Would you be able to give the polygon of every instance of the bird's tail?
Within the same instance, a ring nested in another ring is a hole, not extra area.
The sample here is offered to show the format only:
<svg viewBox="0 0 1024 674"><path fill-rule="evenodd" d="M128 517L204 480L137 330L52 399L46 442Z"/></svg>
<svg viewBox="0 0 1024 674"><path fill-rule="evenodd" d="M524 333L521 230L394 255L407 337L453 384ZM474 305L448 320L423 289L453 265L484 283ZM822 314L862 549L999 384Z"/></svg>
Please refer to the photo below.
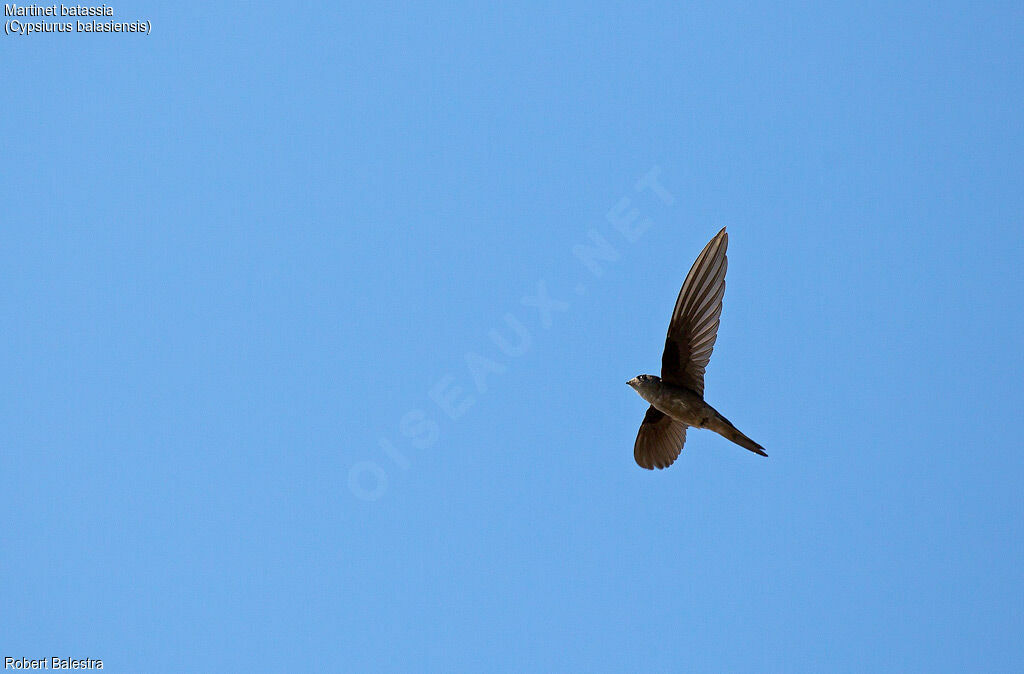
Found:
<svg viewBox="0 0 1024 674"><path fill-rule="evenodd" d="M712 421L708 428L718 433L736 444L762 456L768 456L764 448L741 432L730 422L724 417L718 414L717 418Z"/></svg>

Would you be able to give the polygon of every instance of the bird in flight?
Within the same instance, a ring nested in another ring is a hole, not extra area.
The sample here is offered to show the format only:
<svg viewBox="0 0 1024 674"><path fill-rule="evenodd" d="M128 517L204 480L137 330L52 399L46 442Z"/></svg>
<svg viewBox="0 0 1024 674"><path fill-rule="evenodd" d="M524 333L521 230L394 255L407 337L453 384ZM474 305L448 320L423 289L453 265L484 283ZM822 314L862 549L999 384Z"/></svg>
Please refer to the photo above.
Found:
<svg viewBox="0 0 1024 674"><path fill-rule="evenodd" d="M643 373L627 382L650 406L640 427L634 449L634 456L638 465L647 469L665 469L678 458L686 439L687 426L710 429L744 448L767 457L763 447L746 436L704 400L704 376L717 336L725 287L728 236L724 227L705 247L696 260L685 279L675 304L670 323L663 355L661 377Z"/></svg>

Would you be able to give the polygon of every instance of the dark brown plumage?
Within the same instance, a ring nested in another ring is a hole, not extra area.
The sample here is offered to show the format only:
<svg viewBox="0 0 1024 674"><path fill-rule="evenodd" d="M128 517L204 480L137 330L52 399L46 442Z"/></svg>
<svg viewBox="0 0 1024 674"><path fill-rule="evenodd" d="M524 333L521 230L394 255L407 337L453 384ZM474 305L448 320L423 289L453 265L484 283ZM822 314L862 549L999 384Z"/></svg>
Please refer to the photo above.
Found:
<svg viewBox="0 0 1024 674"><path fill-rule="evenodd" d="M687 426L707 428L756 453L767 456L763 448L736 429L729 421L704 401L704 376L717 336L725 288L728 236L724 227L704 248L689 271L677 298L670 322L663 355L661 377L641 375L627 382L651 405L641 425L634 448L634 454L637 464L647 469L668 467L677 459L685 442Z"/></svg>

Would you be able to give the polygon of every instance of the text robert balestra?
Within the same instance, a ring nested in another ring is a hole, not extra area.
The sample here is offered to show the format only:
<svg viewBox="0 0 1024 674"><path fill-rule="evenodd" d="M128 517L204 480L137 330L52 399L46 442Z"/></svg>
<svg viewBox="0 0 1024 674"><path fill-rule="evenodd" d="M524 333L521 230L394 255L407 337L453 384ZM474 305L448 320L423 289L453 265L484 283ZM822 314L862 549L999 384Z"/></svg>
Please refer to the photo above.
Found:
<svg viewBox="0 0 1024 674"><path fill-rule="evenodd" d="M92 669L103 669L103 663L102 659L84 658L63 658L55 656L47 658L32 659L23 657L19 658L9 657L4 657L4 670L31 670L50 669L59 670Z"/></svg>

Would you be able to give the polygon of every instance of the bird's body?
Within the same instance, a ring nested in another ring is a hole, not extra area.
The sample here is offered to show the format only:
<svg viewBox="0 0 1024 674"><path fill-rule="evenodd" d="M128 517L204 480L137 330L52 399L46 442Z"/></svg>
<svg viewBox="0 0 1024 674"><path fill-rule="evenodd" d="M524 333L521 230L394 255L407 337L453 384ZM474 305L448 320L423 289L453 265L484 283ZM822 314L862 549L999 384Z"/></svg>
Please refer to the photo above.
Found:
<svg viewBox="0 0 1024 674"><path fill-rule="evenodd" d="M626 382L643 398L651 404L641 425L634 448L635 461L643 468L665 468L676 460L685 442L687 427L707 428L760 455L767 456L762 447L739 431L723 416L703 399L704 375L716 338L725 286L727 235L724 228L707 245L695 261L680 291L669 327L662 363L662 377L645 374Z"/></svg>
<svg viewBox="0 0 1024 674"><path fill-rule="evenodd" d="M722 415L699 395L686 387L669 384L652 375L640 375L645 379L639 379L638 384L634 386L640 396L650 403L654 409L674 421L686 426L711 430L736 443L756 453L767 456L762 447L740 432Z"/></svg>
<svg viewBox="0 0 1024 674"><path fill-rule="evenodd" d="M718 414L702 397L685 387L670 384L653 375L645 375L634 388L640 396L662 413L688 426L703 428L707 427L707 423Z"/></svg>

